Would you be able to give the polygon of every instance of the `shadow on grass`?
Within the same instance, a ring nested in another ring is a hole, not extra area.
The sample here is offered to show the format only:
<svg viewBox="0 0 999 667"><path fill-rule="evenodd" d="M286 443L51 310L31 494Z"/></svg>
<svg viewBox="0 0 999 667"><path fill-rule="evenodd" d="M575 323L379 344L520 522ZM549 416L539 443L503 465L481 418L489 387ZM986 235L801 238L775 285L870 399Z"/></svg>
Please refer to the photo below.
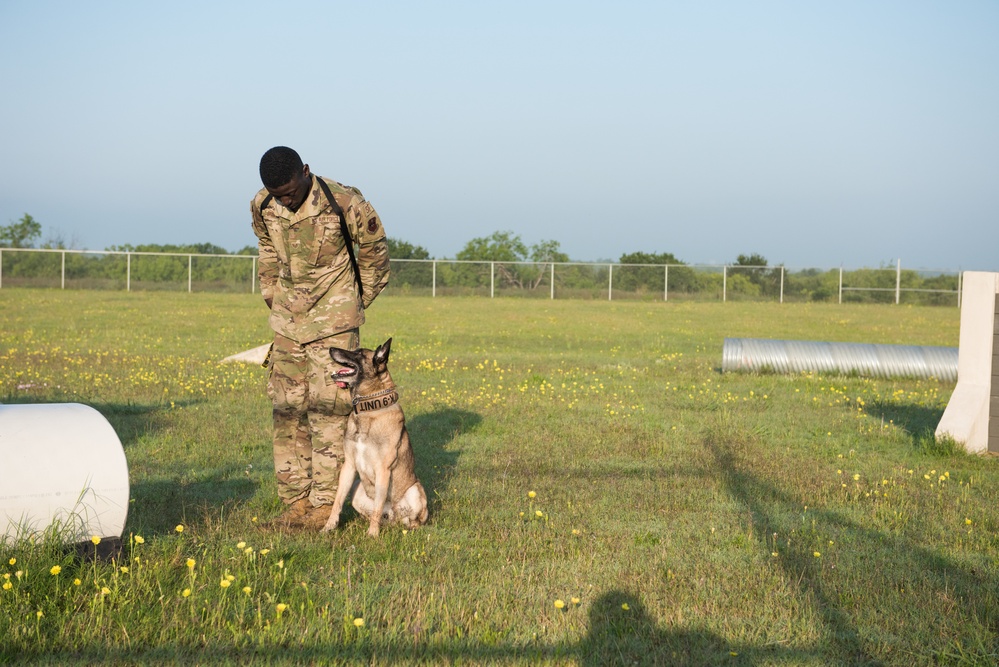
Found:
<svg viewBox="0 0 999 667"><path fill-rule="evenodd" d="M893 536L863 526L832 510L808 509L816 528L843 535L840 542L854 547L841 564L839 577L859 576L869 589L881 589L880 594L867 590L862 595L890 606L896 591L930 589L955 600L954 609L962 609L994 634L999 628L999 611L993 591L999 590L999 572L966 568L904 536ZM866 644L877 639L878 627L866 629L867 642L863 640L851 617L851 610L843 607L844 592L829 593L822 580L823 561L812 552L805 537L798 545L782 544L776 563L786 572L786 580L796 582L801 599L810 600L826 628L824 653L832 659L849 664L879 665L883 663L867 652ZM754 530L761 530L764 535L779 535L786 539L792 530L787 518L801 516L801 498L791 498L778 487L753 475L733 452L745 446L739 443L720 444L704 443L715 459L719 473L730 494L750 512ZM937 631L934 618L927 618L923 634L930 636ZM984 656L999 651L999 645L979 648ZM912 616L907 623L918 623L918 616ZM934 611L926 608L922 613L932 615ZM769 553L769 544L761 547Z"/></svg>
<svg viewBox="0 0 999 667"><path fill-rule="evenodd" d="M208 469L195 470L188 467L176 470L173 478L133 482L130 486L130 504L125 533L136 532L151 536L173 532L176 525L188 522L193 516L209 516L224 517L229 508L252 497L256 493L257 484L246 476L244 468L237 464L227 464ZM174 408L164 405L120 404L92 404L111 424L122 443L127 459L132 445L169 426L169 412L179 407L188 408L201 402L196 399L176 403Z"/></svg>
<svg viewBox="0 0 999 667"><path fill-rule="evenodd" d="M424 487L427 495L431 517L439 510L439 491L446 488L455 470L461 452L452 445L461 434L476 430L482 419L478 413L450 408L442 408L429 413L419 414L407 419L406 426L409 433L416 460L416 473Z"/></svg>
<svg viewBox="0 0 999 667"><path fill-rule="evenodd" d="M163 413L169 412L171 408L164 404L118 403L106 403L65 400L7 400L5 404L14 405L43 404L48 405L71 404L83 404L97 410L111 425L124 449L138 441L144 436L159 431L167 425L167 419ZM189 407L201 401L189 400L175 402L178 407Z"/></svg>
<svg viewBox="0 0 999 667"><path fill-rule="evenodd" d="M928 454L952 455L965 450L952 441L937 441L935 432L943 414L943 408L931 408L915 405L877 401L866 408L867 414L876 419L880 417L884 423L893 423L906 431L911 438L914 448Z"/></svg>
<svg viewBox="0 0 999 667"><path fill-rule="evenodd" d="M611 665L653 665L692 666L814 663L820 656L815 652L772 646L761 647L729 643L709 630L662 627L649 615L640 599L627 591L611 589L595 599L589 610L587 631L577 643L482 644L470 638L442 642L384 638L375 633L355 637L343 643L309 643L296 638L273 646L235 647L180 645L124 649L84 649L73 654L51 654L44 657L62 664L99 660L118 664L147 663L237 665L258 663L271 665L404 663L409 664L533 664L541 662L570 663L593 667ZM43 655L22 653L10 658L29 659Z"/></svg>
<svg viewBox="0 0 999 667"><path fill-rule="evenodd" d="M127 454L129 446L138 442L143 438L168 427L168 419L167 414L171 409L169 405L159 404L149 404L89 403L89 405L100 412L108 421L114 429ZM201 401L189 400L176 402L177 407L190 407Z"/></svg>
<svg viewBox="0 0 999 667"><path fill-rule="evenodd" d="M208 470L200 470L196 480L159 479L134 483L131 488L132 500L125 533L138 532L147 537L172 533L178 524L186 524L195 519L220 523L240 505L254 496L259 485L247 476L241 465L227 465Z"/></svg>

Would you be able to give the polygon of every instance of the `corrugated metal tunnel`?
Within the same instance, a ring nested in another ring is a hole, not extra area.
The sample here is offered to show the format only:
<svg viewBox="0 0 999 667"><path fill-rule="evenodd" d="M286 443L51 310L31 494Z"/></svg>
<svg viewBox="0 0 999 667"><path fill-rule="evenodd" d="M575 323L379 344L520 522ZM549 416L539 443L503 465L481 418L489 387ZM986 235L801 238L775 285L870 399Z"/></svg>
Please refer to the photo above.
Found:
<svg viewBox="0 0 999 667"><path fill-rule="evenodd" d="M722 371L789 373L812 372L886 378L898 377L935 378L945 381L957 381L958 348L943 347L801 341L737 338L725 338L723 349Z"/></svg>

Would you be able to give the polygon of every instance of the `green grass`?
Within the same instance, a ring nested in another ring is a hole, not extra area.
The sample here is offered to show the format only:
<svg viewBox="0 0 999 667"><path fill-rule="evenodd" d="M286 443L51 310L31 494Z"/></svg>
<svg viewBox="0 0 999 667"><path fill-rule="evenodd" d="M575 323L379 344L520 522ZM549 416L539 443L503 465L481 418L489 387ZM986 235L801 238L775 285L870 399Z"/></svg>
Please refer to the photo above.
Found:
<svg viewBox="0 0 999 667"><path fill-rule="evenodd" d="M268 342L265 307L250 295L74 292L3 289L0 296L0 402L87 402L115 426L129 460L132 498L121 561L85 560L49 541L0 547L0 572L11 585L0 592L0 659L38 662L332 664L440 663L814 665L843 664L995 664L999 658L999 473L994 459L970 456L931 437L954 385L931 380L720 374L722 342L725 336L957 346L958 309L824 304L572 302L385 296L370 310L362 338L368 347L394 337L392 363L431 507L431 524L415 532L389 527L376 542L366 537L366 523L351 515L335 535L276 533L259 525L280 511L273 480L264 369L218 363L226 355Z"/></svg>

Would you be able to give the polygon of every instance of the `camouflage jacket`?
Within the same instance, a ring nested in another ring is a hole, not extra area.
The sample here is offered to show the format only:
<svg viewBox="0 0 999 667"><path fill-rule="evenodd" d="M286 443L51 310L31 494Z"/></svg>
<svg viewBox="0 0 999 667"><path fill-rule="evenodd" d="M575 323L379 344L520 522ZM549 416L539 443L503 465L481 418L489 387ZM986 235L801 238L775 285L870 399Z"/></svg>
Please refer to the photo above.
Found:
<svg viewBox="0 0 999 667"><path fill-rule="evenodd" d="M261 213L261 205L268 195L267 189L261 189L251 201L253 230L259 241L259 279L262 296L272 301L269 323L275 332L300 343L306 343L358 327L364 322L364 310L387 284L390 270L385 233L378 215L358 190L324 178L345 216L348 229L355 242L357 264L363 289L363 304L358 298L354 273L341 232L339 216L333 211L313 174L313 188L297 212L292 212L273 198Z"/></svg>

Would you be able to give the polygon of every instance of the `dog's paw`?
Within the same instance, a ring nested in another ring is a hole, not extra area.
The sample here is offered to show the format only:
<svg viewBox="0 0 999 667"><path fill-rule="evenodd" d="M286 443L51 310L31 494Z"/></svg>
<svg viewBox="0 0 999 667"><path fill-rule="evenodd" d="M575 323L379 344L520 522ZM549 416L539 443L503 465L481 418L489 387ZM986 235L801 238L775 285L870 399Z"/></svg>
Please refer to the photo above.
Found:
<svg viewBox="0 0 999 667"><path fill-rule="evenodd" d="M320 532L323 533L328 533L334 531L338 526L338 521L330 520L325 525Z"/></svg>
<svg viewBox="0 0 999 667"><path fill-rule="evenodd" d="M369 527L367 534L372 537L375 538L379 537L380 528L379 524L373 523Z"/></svg>

